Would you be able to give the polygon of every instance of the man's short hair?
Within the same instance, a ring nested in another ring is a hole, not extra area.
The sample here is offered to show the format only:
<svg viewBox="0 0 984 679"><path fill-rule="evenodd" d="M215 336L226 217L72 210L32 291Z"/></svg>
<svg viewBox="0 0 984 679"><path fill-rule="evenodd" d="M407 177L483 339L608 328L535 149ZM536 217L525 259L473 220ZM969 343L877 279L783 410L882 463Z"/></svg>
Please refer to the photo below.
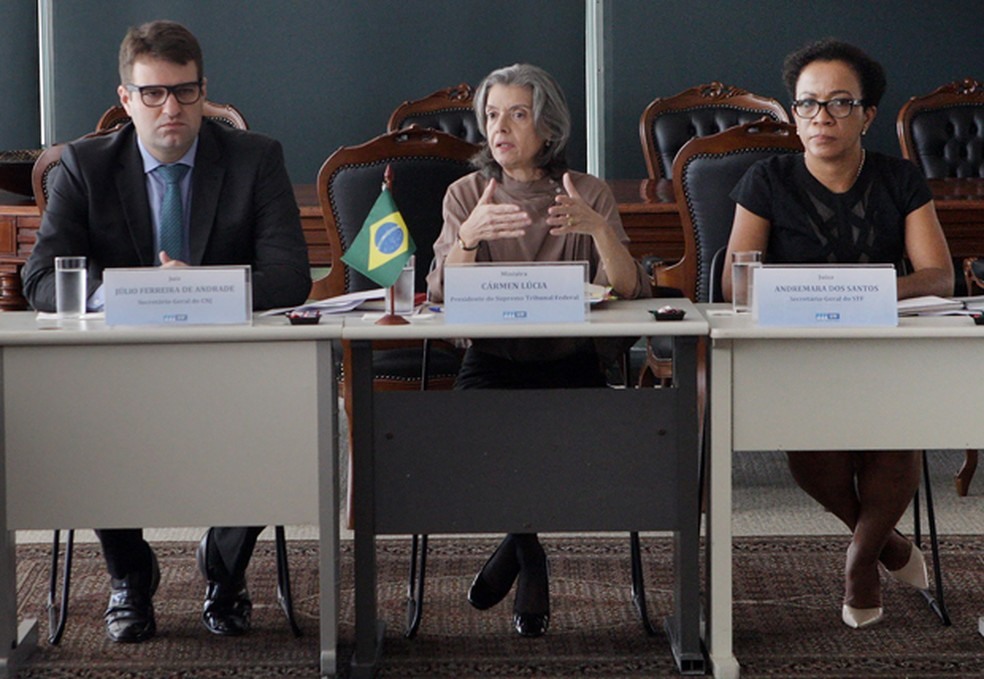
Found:
<svg viewBox="0 0 984 679"><path fill-rule="evenodd" d="M202 80L204 71L202 51L196 38L186 27L173 21L157 20L129 29L121 44L119 54L119 72L122 85L130 81L133 65L137 59L147 56L181 65L194 62L197 68L198 80Z"/></svg>

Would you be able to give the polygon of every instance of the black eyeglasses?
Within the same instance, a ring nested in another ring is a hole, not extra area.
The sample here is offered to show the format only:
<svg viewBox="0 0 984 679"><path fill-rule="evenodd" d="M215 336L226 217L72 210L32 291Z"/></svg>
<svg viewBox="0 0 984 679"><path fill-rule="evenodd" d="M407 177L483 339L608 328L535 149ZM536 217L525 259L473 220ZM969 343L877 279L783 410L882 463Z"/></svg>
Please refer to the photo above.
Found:
<svg viewBox="0 0 984 679"><path fill-rule="evenodd" d="M810 119L814 118L818 115L821 108L825 109L830 116L840 119L848 117L852 113L854 106L863 106L864 102L860 99L837 98L826 101L820 101L812 98L793 100L792 107L795 114L801 118Z"/></svg>
<svg viewBox="0 0 984 679"><path fill-rule="evenodd" d="M162 85L156 85L138 86L129 82L125 87L132 92L139 92L142 103L149 107L160 107L164 105L169 95L173 95L178 103L184 105L195 104L202 96L202 81L193 81L170 86Z"/></svg>

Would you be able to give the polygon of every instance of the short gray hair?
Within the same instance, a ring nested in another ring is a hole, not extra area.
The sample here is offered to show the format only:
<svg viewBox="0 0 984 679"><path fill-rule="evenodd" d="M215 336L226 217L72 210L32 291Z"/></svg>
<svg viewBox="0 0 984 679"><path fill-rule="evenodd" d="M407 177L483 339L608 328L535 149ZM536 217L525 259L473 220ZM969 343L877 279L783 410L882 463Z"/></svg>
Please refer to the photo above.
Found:
<svg viewBox="0 0 984 679"><path fill-rule="evenodd" d="M551 75L539 67L528 64L516 64L492 71L478 87L474 99L474 107L479 129L486 138L486 107L489 89L494 85L527 86L533 91L533 118L537 133L546 142L534 160L535 164L546 171L549 176L559 178L567 168L566 151L571 129L571 118L566 99L559 85ZM487 141L472 162L486 175L501 179L502 169L494 159Z"/></svg>

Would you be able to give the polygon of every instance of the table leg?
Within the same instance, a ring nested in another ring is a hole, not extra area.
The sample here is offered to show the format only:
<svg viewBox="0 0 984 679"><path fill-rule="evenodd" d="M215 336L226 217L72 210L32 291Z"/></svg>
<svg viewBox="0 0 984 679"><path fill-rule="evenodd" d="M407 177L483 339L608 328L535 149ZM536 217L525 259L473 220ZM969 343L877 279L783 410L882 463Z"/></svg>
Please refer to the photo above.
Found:
<svg viewBox="0 0 984 679"><path fill-rule="evenodd" d="M679 526L674 532L674 612L664 623L677 667L681 674L705 674L705 658L701 648L700 629L699 563L700 557L699 537L698 476L699 441L697 419L697 387L695 379L675 379L673 386L677 393L674 421L687 424L680 427L677 435L676 478L680 479L679 502ZM673 376L692 376L696 374L697 338L682 337L675 339L673 353Z"/></svg>
<svg viewBox="0 0 984 679"><path fill-rule="evenodd" d="M708 607L707 648L713 676L719 679L736 679L739 675L739 665L732 648L733 623L732 608L733 595L732 586L731 514L732 510L732 454L731 347L729 342L713 339L710 362L710 402L711 444L709 464L709 486L707 516L707 541Z"/></svg>
<svg viewBox="0 0 984 679"><path fill-rule="evenodd" d="M17 614L15 531L1 531L0 536L0 626L2 626L2 639L10 640L0 644L0 679L7 679L15 676L16 670L38 646L38 626L36 618L26 619L18 625Z"/></svg>
<svg viewBox="0 0 984 679"><path fill-rule="evenodd" d="M356 644L351 666L353 679L372 678L382 652L383 626L377 620L375 535L375 513L373 497L374 480L372 364L371 343L367 341L352 341L352 374L346 377L351 380L353 416L351 438L352 443L354 496L354 533Z"/></svg>
<svg viewBox="0 0 984 679"><path fill-rule="evenodd" d="M320 660L319 665L322 679L334 677L337 672L338 605L339 593L339 517L337 488L338 440L335 424L338 420L338 413L336 372L330 342L323 342L318 345L316 362L319 478L319 522Z"/></svg>
<svg viewBox="0 0 984 679"><path fill-rule="evenodd" d="M0 350L0 679L14 676L16 666L36 649L38 638L37 619L27 619L18 626L17 619L16 558L16 545L15 532L5 528L8 524L6 475L2 473L6 466L6 452L3 425L4 406L2 393L2 350Z"/></svg>

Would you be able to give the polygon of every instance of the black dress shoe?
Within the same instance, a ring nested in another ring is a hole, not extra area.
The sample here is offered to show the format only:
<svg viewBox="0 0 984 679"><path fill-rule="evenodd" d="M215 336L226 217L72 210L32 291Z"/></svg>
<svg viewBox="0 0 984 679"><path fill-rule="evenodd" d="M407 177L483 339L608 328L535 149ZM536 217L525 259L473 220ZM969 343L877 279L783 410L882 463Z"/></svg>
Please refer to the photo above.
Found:
<svg viewBox="0 0 984 679"><path fill-rule="evenodd" d="M210 564L208 557L208 532L196 549L196 557L199 569L207 582L206 594L203 607L203 625L214 634L224 636L241 636L249 630L252 606L244 576L230 577L220 565Z"/></svg>
<svg viewBox="0 0 984 679"><path fill-rule="evenodd" d="M203 622L206 628L214 634L224 636L240 636L249 631L252 605L244 578L232 586L213 581L208 584L203 610Z"/></svg>
<svg viewBox="0 0 984 679"><path fill-rule="evenodd" d="M516 554L514 536L509 534L500 544L474 578L467 595L469 603L478 610L485 610L497 604L508 594L519 572L519 562Z"/></svg>
<svg viewBox="0 0 984 679"><path fill-rule="evenodd" d="M156 626L152 598L156 592L160 578L159 564L152 550L150 570L130 573L122 579L111 578L111 594L108 607L104 615L108 637L114 642L127 643L138 643L153 637L156 632Z"/></svg>
<svg viewBox="0 0 984 679"><path fill-rule="evenodd" d="M513 611L514 626L518 634L525 637L539 637L546 633L549 623L549 599L548 568L546 556L535 535L520 535L517 544L517 553L520 565Z"/></svg>
<svg viewBox="0 0 984 679"><path fill-rule="evenodd" d="M544 635L547 631L549 623L549 614L536 614L514 613L514 622L515 628L518 634L525 637L539 637Z"/></svg>

